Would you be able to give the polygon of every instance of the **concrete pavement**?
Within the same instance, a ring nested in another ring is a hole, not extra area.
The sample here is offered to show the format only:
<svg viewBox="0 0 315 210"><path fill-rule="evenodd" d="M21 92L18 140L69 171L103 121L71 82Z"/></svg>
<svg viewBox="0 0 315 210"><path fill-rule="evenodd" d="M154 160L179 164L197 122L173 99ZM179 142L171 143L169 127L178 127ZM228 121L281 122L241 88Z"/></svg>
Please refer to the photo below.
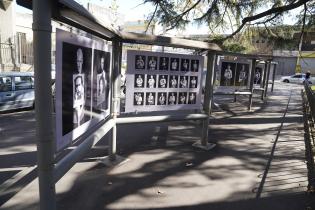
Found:
<svg viewBox="0 0 315 210"><path fill-rule="evenodd" d="M145 125L119 127L119 142L120 154L130 160L126 163L115 167L107 167L95 160L96 156L106 155L106 153L94 150L83 160L72 168L56 185L58 209L66 210L83 209L87 210L110 209L240 209L283 209L287 210L312 209L312 195L307 193L307 170L305 162L305 151L303 131L303 125L302 104L300 91L303 86L276 84L274 93L269 95L267 103L260 101L260 96L254 97L253 112L247 112L247 98L241 97L234 103L222 104L227 101L225 97L219 97L215 100L220 106L214 112L209 124L209 141L217 143L217 147L208 152L195 149L190 145L200 138L200 125L196 122L155 124L154 126ZM2 210L37 209L38 199L37 179L34 179L2 206ZM138 132L142 130L150 131L143 135Z"/></svg>

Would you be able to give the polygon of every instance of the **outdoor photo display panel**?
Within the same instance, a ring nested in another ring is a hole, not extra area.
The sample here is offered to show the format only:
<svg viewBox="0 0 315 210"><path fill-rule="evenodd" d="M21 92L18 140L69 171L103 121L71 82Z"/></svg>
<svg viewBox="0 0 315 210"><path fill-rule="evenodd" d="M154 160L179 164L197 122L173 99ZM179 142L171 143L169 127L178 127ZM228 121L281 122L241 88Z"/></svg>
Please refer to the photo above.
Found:
<svg viewBox="0 0 315 210"><path fill-rule="evenodd" d="M139 51L129 50L127 54L126 93L126 107L125 112L158 111L192 109L201 109L201 90L200 85L203 66L203 57L201 56L176 54L155 52Z"/></svg>
<svg viewBox="0 0 315 210"><path fill-rule="evenodd" d="M77 35L64 31L58 29L56 33L56 152L70 144L71 142L79 137L89 129L94 126L100 121L104 119L109 115L110 75L110 53L107 45L102 41L97 41L83 36Z"/></svg>

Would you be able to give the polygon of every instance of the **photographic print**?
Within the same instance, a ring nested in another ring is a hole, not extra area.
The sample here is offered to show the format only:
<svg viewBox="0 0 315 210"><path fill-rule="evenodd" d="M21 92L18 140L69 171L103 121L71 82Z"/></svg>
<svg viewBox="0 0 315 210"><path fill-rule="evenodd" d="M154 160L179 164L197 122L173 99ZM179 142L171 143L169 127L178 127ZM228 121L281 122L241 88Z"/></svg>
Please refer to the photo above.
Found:
<svg viewBox="0 0 315 210"><path fill-rule="evenodd" d="M157 105L166 105L166 97L167 93L163 92L159 92L158 94L158 98Z"/></svg>
<svg viewBox="0 0 315 210"><path fill-rule="evenodd" d="M138 106L144 105L144 93L142 92L135 92L134 95L133 105Z"/></svg>
<svg viewBox="0 0 315 210"><path fill-rule="evenodd" d="M197 88L198 77L196 76L190 76L189 87L190 88Z"/></svg>
<svg viewBox="0 0 315 210"><path fill-rule="evenodd" d="M234 86L235 70L236 64L231 62L222 62L221 69L221 74L220 85L223 86Z"/></svg>
<svg viewBox="0 0 315 210"><path fill-rule="evenodd" d="M194 72L198 72L199 68L199 60L191 60L191 71Z"/></svg>
<svg viewBox="0 0 315 210"><path fill-rule="evenodd" d="M179 95L179 99L178 104L187 104L187 92L180 92Z"/></svg>
<svg viewBox="0 0 315 210"><path fill-rule="evenodd" d="M169 92L168 95L168 105L176 105L177 103L177 92Z"/></svg>
<svg viewBox="0 0 315 210"><path fill-rule="evenodd" d="M94 48L94 52L93 73L93 106L94 110L98 113L103 110L107 110L109 108L108 101L110 85L108 84L110 83L109 79L110 57L110 53L108 52L103 51L95 49Z"/></svg>
<svg viewBox="0 0 315 210"><path fill-rule="evenodd" d="M255 85L260 84L261 84L262 75L263 69L259 67L257 67L255 68L254 83Z"/></svg>
<svg viewBox="0 0 315 210"><path fill-rule="evenodd" d="M167 88L168 79L168 75L159 75L158 89L159 88Z"/></svg>
<svg viewBox="0 0 315 210"><path fill-rule="evenodd" d="M169 88L178 88L178 76L176 75L170 75L169 86Z"/></svg>
<svg viewBox="0 0 315 210"><path fill-rule="evenodd" d="M135 74L134 85L135 88L144 88L145 79L145 75L143 74Z"/></svg>
<svg viewBox="0 0 315 210"><path fill-rule="evenodd" d="M65 135L81 125L91 119L90 111L91 107L91 85L90 81L91 75L91 70L92 50L93 49L64 42L63 41L62 48L62 125L63 123L62 131L62 135Z"/></svg>
<svg viewBox="0 0 315 210"><path fill-rule="evenodd" d="M147 86L145 87L150 88L155 88L156 86L156 82L157 84L156 79L156 75L147 75Z"/></svg>
<svg viewBox="0 0 315 210"><path fill-rule="evenodd" d="M180 76L180 80L179 85L180 88L188 88L188 76Z"/></svg>
<svg viewBox="0 0 315 210"><path fill-rule="evenodd" d="M147 69L150 70L157 70L157 57L155 56L148 56L148 62Z"/></svg>
<svg viewBox="0 0 315 210"><path fill-rule="evenodd" d="M155 105L155 94L157 93L151 92L147 92L146 95L146 105Z"/></svg>
<svg viewBox="0 0 315 210"><path fill-rule="evenodd" d="M159 66L159 70L162 70L167 71L169 68L169 58L167 57L160 57Z"/></svg>
<svg viewBox="0 0 315 210"><path fill-rule="evenodd" d="M181 71L189 71L189 59L181 59Z"/></svg>
<svg viewBox="0 0 315 210"><path fill-rule="evenodd" d="M189 92L188 100L188 104L196 104L196 92Z"/></svg>
<svg viewBox="0 0 315 210"><path fill-rule="evenodd" d="M235 85L238 86L247 86L248 82L249 68L249 64L239 63L238 63L236 67L236 76Z"/></svg>
<svg viewBox="0 0 315 210"><path fill-rule="evenodd" d="M171 58L170 70L173 71L178 71L179 69L179 58Z"/></svg>
<svg viewBox="0 0 315 210"><path fill-rule="evenodd" d="M142 55L136 55L135 58L135 69L139 70L143 70L145 69L145 65L146 57Z"/></svg>

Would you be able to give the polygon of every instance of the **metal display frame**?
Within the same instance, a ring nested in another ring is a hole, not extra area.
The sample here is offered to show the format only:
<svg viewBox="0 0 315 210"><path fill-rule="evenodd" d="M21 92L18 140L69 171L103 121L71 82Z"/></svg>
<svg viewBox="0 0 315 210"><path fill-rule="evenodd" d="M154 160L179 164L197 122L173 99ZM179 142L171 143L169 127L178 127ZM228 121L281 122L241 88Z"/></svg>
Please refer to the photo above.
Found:
<svg viewBox="0 0 315 210"><path fill-rule="evenodd" d="M175 121L198 120L202 120L202 125L201 140L195 143L194 146L202 149L209 150L216 145L208 142L209 119L213 97L214 72L217 54L222 54L220 47L215 44L204 42L168 37L148 35L133 33L120 32L102 24L84 8L73 0L60 0L56 1L48 0L17 0L17 4L33 10L34 59L35 83L35 105L37 154L39 183L40 205L41 210L56 210L56 194L55 185L73 166L76 162L80 160L87 151L108 133L111 132L111 137L109 143L109 161L114 162L118 158L116 151L117 125L132 123L145 123ZM81 143L74 149L56 162L55 155L55 141L53 133L52 104L52 93L50 84L51 78L51 45L46 43L51 43L52 28L51 23L52 19L62 22L87 32L93 35L112 42L112 58L111 81L112 87L111 96L110 117L99 124L98 127L85 134ZM131 43L174 47L181 48L193 49L207 52L207 69L203 109L200 113L178 114L153 116L118 117L120 108L120 80L122 53L122 43ZM256 62L257 55L251 55L252 62ZM252 95L250 95L250 104L251 106ZM256 65L252 65L253 70Z"/></svg>

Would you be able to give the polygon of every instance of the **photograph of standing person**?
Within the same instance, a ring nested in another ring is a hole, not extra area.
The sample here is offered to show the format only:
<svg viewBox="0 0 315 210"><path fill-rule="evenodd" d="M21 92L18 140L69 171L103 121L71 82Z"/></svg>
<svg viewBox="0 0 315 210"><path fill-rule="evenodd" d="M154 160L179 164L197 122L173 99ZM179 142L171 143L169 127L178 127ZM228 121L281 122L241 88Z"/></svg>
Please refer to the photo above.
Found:
<svg viewBox="0 0 315 210"><path fill-rule="evenodd" d="M190 92L188 98L188 104L196 104L196 93L194 92Z"/></svg>
<svg viewBox="0 0 315 210"><path fill-rule="evenodd" d="M236 69L236 78L235 85L238 86L247 86L248 81L249 65L250 64L238 63Z"/></svg>
<svg viewBox="0 0 315 210"><path fill-rule="evenodd" d="M171 58L170 70L173 71L178 71L179 69L179 58Z"/></svg>
<svg viewBox="0 0 315 210"><path fill-rule="evenodd" d="M189 71L189 59L181 59L181 71Z"/></svg>
<svg viewBox="0 0 315 210"><path fill-rule="evenodd" d="M227 62L222 62L221 69L221 76L220 85L223 86L234 86L234 81L235 69L236 65L235 63Z"/></svg>
<svg viewBox="0 0 315 210"><path fill-rule="evenodd" d="M159 70L162 70L167 71L169 66L169 58L167 57L160 57L159 66Z"/></svg>
<svg viewBox="0 0 315 210"><path fill-rule="evenodd" d="M192 60L191 63L191 71L194 72L198 72L199 68L199 60Z"/></svg>
<svg viewBox="0 0 315 210"><path fill-rule="evenodd" d="M180 92L179 95L179 100L178 104L186 104L187 102L187 93L185 92Z"/></svg>
<svg viewBox="0 0 315 210"><path fill-rule="evenodd" d="M256 85L261 83L262 69L263 68L258 67L257 66L255 70L254 81L255 86Z"/></svg>
<svg viewBox="0 0 315 210"><path fill-rule="evenodd" d="M139 106L144 104L144 93L142 92L135 92L134 95L134 105Z"/></svg>
<svg viewBox="0 0 315 210"><path fill-rule="evenodd" d="M177 103L177 93L175 92L170 92L168 95L168 105L176 105Z"/></svg>
<svg viewBox="0 0 315 210"><path fill-rule="evenodd" d="M162 92L159 92L158 94L158 98L157 105L166 105L166 93Z"/></svg>
<svg viewBox="0 0 315 210"><path fill-rule="evenodd" d="M91 78L91 70L92 50L93 49L64 42L63 41L62 48L62 125L63 123L62 130L63 136L86 122L91 119L91 84L89 79Z"/></svg>
<svg viewBox="0 0 315 210"><path fill-rule="evenodd" d="M167 88L168 76L169 75L159 75L158 89L159 88Z"/></svg>
<svg viewBox="0 0 315 210"><path fill-rule="evenodd" d="M155 88L156 86L156 75L147 75L147 86L145 87L150 88Z"/></svg>
<svg viewBox="0 0 315 210"><path fill-rule="evenodd" d="M178 76L176 75L170 75L169 86L169 88L177 88L178 86Z"/></svg>
<svg viewBox="0 0 315 210"><path fill-rule="evenodd" d="M149 92L147 93L146 94L146 105L155 105L155 94L157 94L153 92Z"/></svg>
<svg viewBox="0 0 315 210"><path fill-rule="evenodd" d="M197 88L197 84L198 78L197 76L190 76L189 88Z"/></svg>
<svg viewBox="0 0 315 210"><path fill-rule="evenodd" d="M137 88L142 88L144 87L144 83L145 79L144 78L144 74L135 74L134 87Z"/></svg>
<svg viewBox="0 0 315 210"><path fill-rule="evenodd" d="M179 85L180 88L188 88L188 76L180 76L180 80Z"/></svg>
<svg viewBox="0 0 315 210"><path fill-rule="evenodd" d="M145 65L146 57L142 55L136 55L135 58L135 69L137 70L141 70L145 69Z"/></svg>
<svg viewBox="0 0 315 210"><path fill-rule="evenodd" d="M155 56L148 56L148 62L147 69L150 70L157 70L157 57Z"/></svg>
<svg viewBox="0 0 315 210"><path fill-rule="evenodd" d="M110 88L109 81L110 56L109 52L102 51L100 50L94 49L94 53L93 72L94 73L93 80L93 106L94 110L98 113L103 110L103 111L108 109L108 105L109 89Z"/></svg>

